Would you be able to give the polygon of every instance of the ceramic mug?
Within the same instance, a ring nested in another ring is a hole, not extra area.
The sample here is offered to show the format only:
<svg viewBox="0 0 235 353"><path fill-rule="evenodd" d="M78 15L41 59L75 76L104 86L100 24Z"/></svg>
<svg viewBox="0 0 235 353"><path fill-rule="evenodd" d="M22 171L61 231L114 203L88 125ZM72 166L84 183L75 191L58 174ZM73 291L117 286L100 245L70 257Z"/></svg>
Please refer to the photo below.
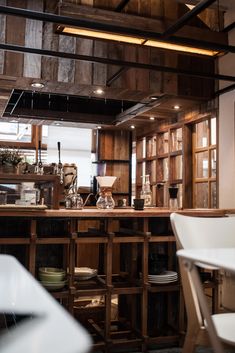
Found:
<svg viewBox="0 0 235 353"><path fill-rule="evenodd" d="M137 198L133 200L134 208L136 210L143 210L144 208L144 199L138 198Z"/></svg>

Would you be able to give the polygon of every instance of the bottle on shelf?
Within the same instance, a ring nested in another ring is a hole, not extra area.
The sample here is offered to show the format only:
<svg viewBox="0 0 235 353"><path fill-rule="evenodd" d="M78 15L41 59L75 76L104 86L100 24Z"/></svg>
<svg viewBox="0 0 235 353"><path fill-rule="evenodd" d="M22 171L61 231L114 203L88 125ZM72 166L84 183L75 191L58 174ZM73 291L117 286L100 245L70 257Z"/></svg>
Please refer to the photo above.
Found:
<svg viewBox="0 0 235 353"><path fill-rule="evenodd" d="M152 206L152 194L150 182L150 177L149 175L145 175L142 177L143 179L142 189L139 197L144 199L144 206Z"/></svg>

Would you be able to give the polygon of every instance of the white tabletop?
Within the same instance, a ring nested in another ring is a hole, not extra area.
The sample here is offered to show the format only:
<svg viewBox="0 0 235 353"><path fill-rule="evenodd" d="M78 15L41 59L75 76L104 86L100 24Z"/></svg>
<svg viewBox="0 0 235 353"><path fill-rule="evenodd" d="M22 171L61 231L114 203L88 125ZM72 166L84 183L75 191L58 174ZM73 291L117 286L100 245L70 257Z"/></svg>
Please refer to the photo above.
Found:
<svg viewBox="0 0 235 353"><path fill-rule="evenodd" d="M177 255L180 257L190 260L194 261L192 262L213 266L227 270L235 273L235 248L212 248L208 249L184 249L177 251Z"/></svg>
<svg viewBox="0 0 235 353"><path fill-rule="evenodd" d="M0 341L0 353L50 353L54 352L59 353L87 353L91 345L91 339L87 332L73 318L35 279L14 257L7 255L0 255L0 313L9 313L34 315L34 318L26 320L22 323L11 329L1 336Z"/></svg>

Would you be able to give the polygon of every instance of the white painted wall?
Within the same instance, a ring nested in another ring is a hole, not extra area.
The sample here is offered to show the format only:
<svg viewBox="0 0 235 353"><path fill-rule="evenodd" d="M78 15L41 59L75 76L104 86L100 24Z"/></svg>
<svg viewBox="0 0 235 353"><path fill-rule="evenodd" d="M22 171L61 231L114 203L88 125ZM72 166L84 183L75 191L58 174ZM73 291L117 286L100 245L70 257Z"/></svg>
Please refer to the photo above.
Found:
<svg viewBox="0 0 235 353"><path fill-rule="evenodd" d="M219 148L219 208L235 208L235 90L233 90L220 96L219 101L219 139L218 144ZM235 54L230 53L219 59L219 73L222 74L234 76L235 70ZM225 14L225 27L235 20L235 1L231 1L229 10ZM229 45L235 45L235 29L229 32ZM222 81L220 84L220 89L232 84L234 82L228 82Z"/></svg>
<svg viewBox="0 0 235 353"><path fill-rule="evenodd" d="M48 126L48 135L47 144L48 148L47 152L48 152L47 162L50 163L54 162L58 162L58 158L57 143L59 140L61 143L61 163L76 163L78 170L78 186L90 186L90 181L92 172L91 155L91 129L72 128L64 127Z"/></svg>
<svg viewBox="0 0 235 353"><path fill-rule="evenodd" d="M219 208L235 208L235 120L234 109L235 91L233 91L220 96L219 102Z"/></svg>

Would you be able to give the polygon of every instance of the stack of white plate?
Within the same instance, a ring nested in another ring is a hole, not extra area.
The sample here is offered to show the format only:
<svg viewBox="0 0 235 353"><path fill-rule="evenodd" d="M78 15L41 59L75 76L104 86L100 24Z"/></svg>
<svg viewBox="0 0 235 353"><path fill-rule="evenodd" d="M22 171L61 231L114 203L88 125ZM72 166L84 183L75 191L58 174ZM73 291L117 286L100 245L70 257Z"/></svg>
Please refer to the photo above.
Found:
<svg viewBox="0 0 235 353"><path fill-rule="evenodd" d="M87 280L92 278L96 276L97 274L97 269L93 269L86 267L75 267L74 272L75 277L79 280Z"/></svg>
<svg viewBox="0 0 235 353"><path fill-rule="evenodd" d="M165 284L174 282L178 280L178 276L177 272L171 271L164 271L160 274L156 275L148 275L148 280L150 283L159 284Z"/></svg>

